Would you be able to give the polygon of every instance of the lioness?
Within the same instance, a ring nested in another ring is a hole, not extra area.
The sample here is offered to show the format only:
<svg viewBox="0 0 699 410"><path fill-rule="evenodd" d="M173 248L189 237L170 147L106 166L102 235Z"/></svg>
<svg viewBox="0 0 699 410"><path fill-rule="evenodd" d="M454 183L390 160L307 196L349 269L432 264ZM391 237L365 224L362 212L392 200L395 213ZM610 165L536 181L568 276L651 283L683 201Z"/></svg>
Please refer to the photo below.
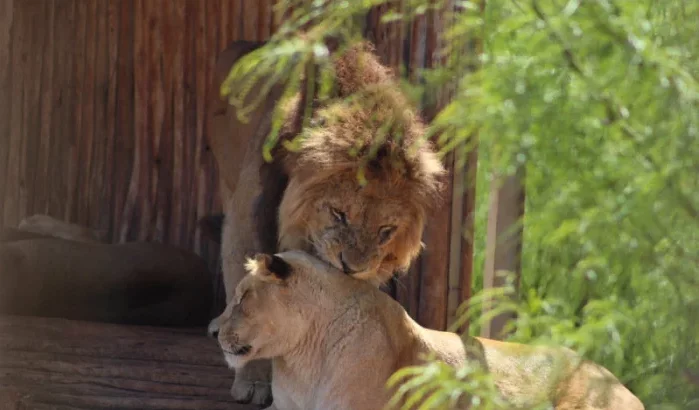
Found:
<svg viewBox="0 0 699 410"><path fill-rule="evenodd" d="M96 243L104 243L106 234L102 231L98 231L81 225L69 223L43 214L35 214L22 220L17 228L21 231L30 232L35 234L44 235L74 241Z"/></svg>
<svg viewBox="0 0 699 410"><path fill-rule="evenodd" d="M330 265L304 252L290 251L275 255L261 254L246 263L248 274L237 287L235 297L225 311L218 338L228 365L237 369L254 359L272 358L274 404L267 409L288 410L376 410L384 408L392 393L384 387L388 378L401 367L420 364L424 354L430 354L452 366L462 365L468 360L477 360L493 374L497 389L513 408L528 409L548 401L560 410L610 409L623 410L642 410L643 404L607 370L593 363L579 360L571 350L528 346L479 338L470 339L468 344L476 350L468 349L457 334L425 329L412 320L398 303L367 282L356 280Z"/></svg>
<svg viewBox="0 0 699 410"><path fill-rule="evenodd" d="M366 280L377 285L388 280L397 272L405 271L421 249L421 239L427 214L438 198L444 169L432 147L421 139L425 129L415 108L408 102L388 69L380 64L368 45L363 44L333 58L335 73L335 97L315 107L309 126L301 130L302 109L313 96L299 95L286 106L286 120L279 139L287 141L303 135L299 150L293 153L282 148L275 150L272 163L263 162L262 146L270 128L270 116L284 89L280 84L272 88L261 106L244 122L239 119L235 110L223 100L216 101L209 114L211 147L218 164L222 201L225 215L221 246L224 283L228 303L233 297L235 288L242 276L238 267L249 257L259 252L273 253L279 250L300 249L310 252L356 278ZM237 401L261 404L269 399L268 367L256 364L236 373L232 394ZM233 64L244 55L260 47L263 43L235 42L219 57L212 92L218 95L220 86ZM360 95L366 98L365 103L347 102L345 97ZM209 327L213 333L219 324L216 318ZM357 178L361 167L366 181Z"/></svg>
<svg viewBox="0 0 699 410"><path fill-rule="evenodd" d="M210 319L211 279L206 262L194 253L171 246L154 243L129 243L111 245L61 239L38 236L0 243L0 314L43 316L116 323L171 326L203 326Z"/></svg>

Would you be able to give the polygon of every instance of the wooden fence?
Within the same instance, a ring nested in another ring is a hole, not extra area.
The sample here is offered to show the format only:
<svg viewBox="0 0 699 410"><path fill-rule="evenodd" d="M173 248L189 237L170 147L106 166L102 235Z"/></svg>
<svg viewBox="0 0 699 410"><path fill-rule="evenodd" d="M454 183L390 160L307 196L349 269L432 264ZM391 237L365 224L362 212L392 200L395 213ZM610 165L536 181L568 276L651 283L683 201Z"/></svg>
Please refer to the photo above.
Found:
<svg viewBox="0 0 699 410"><path fill-rule="evenodd" d="M218 258L218 248L203 238L195 222L204 215L220 211L215 164L208 147L205 114L212 99L207 86L218 53L233 39L264 40L276 29L270 0L0 0L0 199L0 225L14 226L25 216L42 213L107 231L113 241L149 240L178 245L206 256L214 268ZM432 328L444 328L457 305L469 297L472 245L461 233L461 227L470 220L473 209L473 189L463 189L466 181L473 181L474 162L470 173L453 169L453 159L447 158L447 165L454 173L443 209L434 213L425 235L426 251L410 273L391 290L413 317ZM367 36L374 41L384 62L394 67L404 65L415 80L419 69L436 64L443 16L431 12L407 25L398 23L380 24L380 15L387 10L378 8L367 16ZM433 106L425 111L427 118L435 112Z"/></svg>

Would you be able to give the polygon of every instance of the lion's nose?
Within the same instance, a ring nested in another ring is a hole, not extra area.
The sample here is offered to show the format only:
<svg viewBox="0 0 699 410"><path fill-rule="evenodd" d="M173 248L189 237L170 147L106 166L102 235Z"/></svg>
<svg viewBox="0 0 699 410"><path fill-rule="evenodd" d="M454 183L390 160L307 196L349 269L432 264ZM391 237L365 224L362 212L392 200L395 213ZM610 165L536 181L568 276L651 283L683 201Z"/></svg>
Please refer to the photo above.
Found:
<svg viewBox="0 0 699 410"><path fill-rule="evenodd" d="M368 263L362 261L361 267L357 263L351 262L348 263L344 253L341 252L339 255L339 258L342 269L345 274L354 274L359 272L363 272L368 269Z"/></svg>
<svg viewBox="0 0 699 410"><path fill-rule="evenodd" d="M347 264L344 259L342 253L340 253L339 258L342 268L342 269L345 274L349 274L353 273L353 272Z"/></svg>

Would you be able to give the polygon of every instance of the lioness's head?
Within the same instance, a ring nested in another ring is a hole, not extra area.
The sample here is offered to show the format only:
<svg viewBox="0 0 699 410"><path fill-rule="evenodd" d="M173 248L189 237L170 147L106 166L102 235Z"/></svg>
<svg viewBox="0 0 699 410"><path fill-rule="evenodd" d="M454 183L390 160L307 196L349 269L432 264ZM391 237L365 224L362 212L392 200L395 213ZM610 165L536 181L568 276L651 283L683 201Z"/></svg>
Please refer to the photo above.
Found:
<svg viewBox="0 0 699 410"><path fill-rule="evenodd" d="M340 96L314 112L311 123L301 134L297 151L287 162L290 179L279 209L280 250L300 248L312 252L346 273L377 284L388 281L394 273L406 271L421 249L421 239L426 218L440 192L440 178L445 171L430 143L424 139L425 130L417 111L409 102L396 83L372 53L360 47L339 58L335 65ZM291 104L292 115L299 106Z"/></svg>
<svg viewBox="0 0 699 410"><path fill-rule="evenodd" d="M308 335L310 323L317 314L312 313L323 308L323 287L313 279L332 274L343 275L328 264L301 251L291 251L276 255L260 254L247 261L246 268L248 273L237 286L235 295L218 321L218 339L227 362L232 368L241 368L250 360L266 359L282 356L301 343L302 338Z"/></svg>

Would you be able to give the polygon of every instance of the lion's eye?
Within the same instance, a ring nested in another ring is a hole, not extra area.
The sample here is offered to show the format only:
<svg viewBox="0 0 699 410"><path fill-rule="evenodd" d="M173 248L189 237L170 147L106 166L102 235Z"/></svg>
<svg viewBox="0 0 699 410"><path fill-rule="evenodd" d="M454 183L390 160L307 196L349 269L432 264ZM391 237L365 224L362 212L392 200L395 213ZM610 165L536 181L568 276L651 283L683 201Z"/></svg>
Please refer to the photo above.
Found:
<svg viewBox="0 0 699 410"><path fill-rule="evenodd" d="M331 207L330 210L333 216L336 220L344 225L347 225L347 218L345 213Z"/></svg>
<svg viewBox="0 0 699 410"><path fill-rule="evenodd" d="M382 226L379 230L378 236L379 238L379 242L380 244L384 244L389 241L395 232L396 231L396 227L392 225L388 226Z"/></svg>

